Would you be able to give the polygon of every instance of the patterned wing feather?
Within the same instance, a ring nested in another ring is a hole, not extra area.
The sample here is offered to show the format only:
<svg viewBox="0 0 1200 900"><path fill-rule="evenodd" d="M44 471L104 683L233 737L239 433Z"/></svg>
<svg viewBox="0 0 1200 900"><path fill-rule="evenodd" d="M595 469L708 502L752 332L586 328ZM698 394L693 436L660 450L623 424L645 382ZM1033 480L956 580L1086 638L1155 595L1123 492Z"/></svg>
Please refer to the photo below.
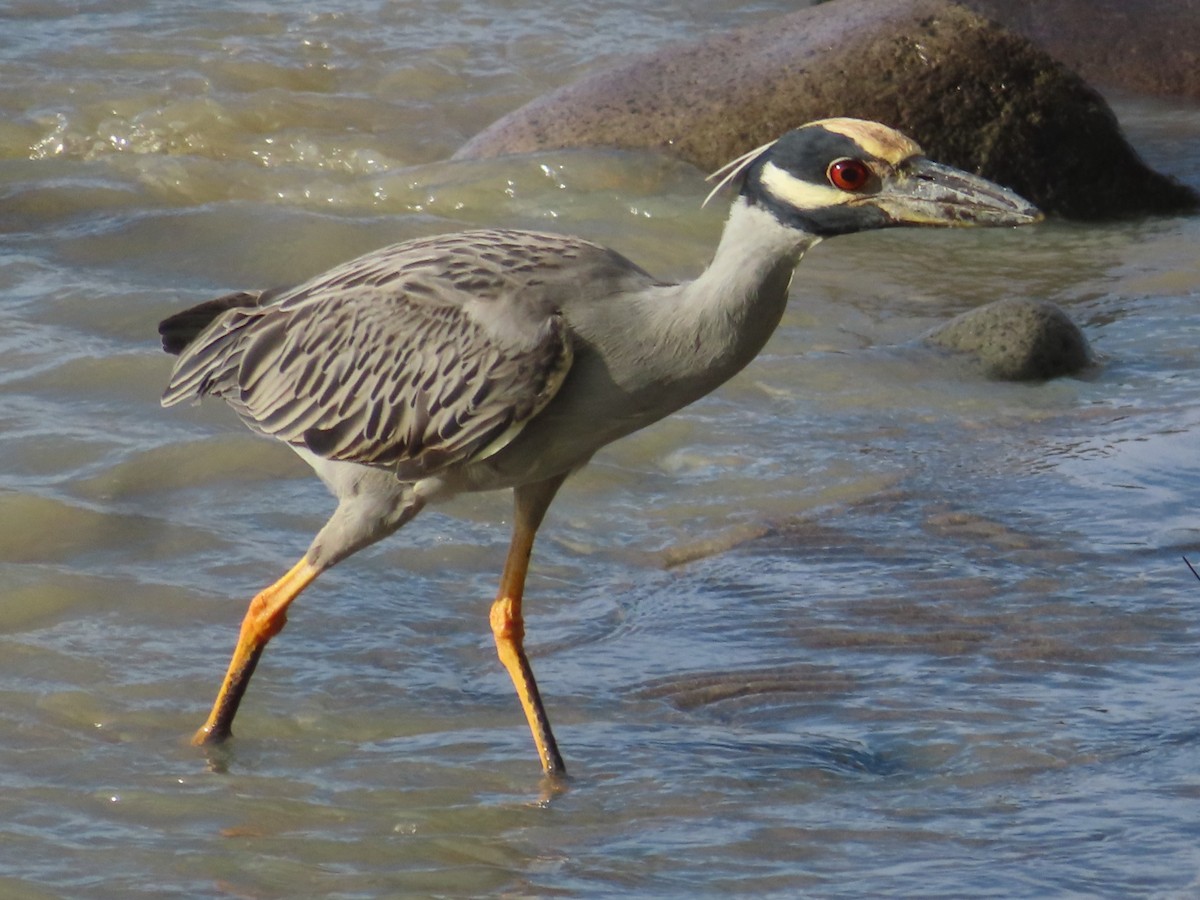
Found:
<svg viewBox="0 0 1200 900"><path fill-rule="evenodd" d="M572 363L568 329L539 273L560 259L563 239L546 237L546 247L521 233L496 232L412 242L360 258L261 306L232 308L222 314L183 350L163 399L164 406L208 394L222 397L252 428L325 457L393 469L402 478L418 478L465 459L479 459L501 448L553 397ZM492 253L502 237L538 252L528 262L509 248Z"/></svg>

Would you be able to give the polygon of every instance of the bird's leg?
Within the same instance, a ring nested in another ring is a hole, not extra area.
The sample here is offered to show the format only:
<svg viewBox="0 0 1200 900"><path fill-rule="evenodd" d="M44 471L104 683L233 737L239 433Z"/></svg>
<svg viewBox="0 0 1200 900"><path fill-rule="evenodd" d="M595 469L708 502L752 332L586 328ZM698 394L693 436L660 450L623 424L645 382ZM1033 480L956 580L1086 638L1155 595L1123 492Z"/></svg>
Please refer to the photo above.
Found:
<svg viewBox="0 0 1200 900"><path fill-rule="evenodd" d="M512 538L497 596L491 607L490 621L499 657L511 677L528 721L545 775L555 777L565 776L566 771L541 700L531 667L523 647L524 629L522 610L522 597L535 535L549 505L566 476L562 475L546 481L514 489L514 521Z"/></svg>
<svg viewBox="0 0 1200 900"><path fill-rule="evenodd" d="M242 623L237 644L224 680L207 721L195 734L192 742L197 745L222 742L231 735L231 724L260 657L269 640L286 625L286 608L321 571L305 557L275 583L258 594L252 601Z"/></svg>

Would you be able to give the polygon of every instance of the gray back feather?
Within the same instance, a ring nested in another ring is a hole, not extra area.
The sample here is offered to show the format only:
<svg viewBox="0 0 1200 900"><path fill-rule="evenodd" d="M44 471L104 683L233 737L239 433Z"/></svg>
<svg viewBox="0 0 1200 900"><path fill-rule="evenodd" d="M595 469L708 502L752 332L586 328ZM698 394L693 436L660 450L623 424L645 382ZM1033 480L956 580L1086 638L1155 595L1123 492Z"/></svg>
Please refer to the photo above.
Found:
<svg viewBox="0 0 1200 900"><path fill-rule="evenodd" d="M554 397L572 362L572 341L560 308L571 293L591 293L645 274L618 254L582 240L555 235L496 230L462 233L396 244L351 261L290 291L274 292L265 305L232 308L222 313L182 351L162 401L165 406L207 395L222 397L251 428L326 457L393 469L402 479L421 477L462 460L481 458L503 446Z"/></svg>

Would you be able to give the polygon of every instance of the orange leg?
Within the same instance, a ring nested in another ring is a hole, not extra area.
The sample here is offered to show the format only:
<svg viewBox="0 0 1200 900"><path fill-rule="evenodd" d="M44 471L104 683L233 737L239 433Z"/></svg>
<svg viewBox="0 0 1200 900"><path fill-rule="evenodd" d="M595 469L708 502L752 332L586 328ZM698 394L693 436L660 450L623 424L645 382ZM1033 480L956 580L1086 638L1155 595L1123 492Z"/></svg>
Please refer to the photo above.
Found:
<svg viewBox="0 0 1200 900"><path fill-rule="evenodd" d="M230 736L232 721L267 642L286 625L286 608L321 572L304 558L284 576L253 599L244 618L235 650L224 680L207 721L195 734L192 742L197 745L222 742Z"/></svg>
<svg viewBox="0 0 1200 900"><path fill-rule="evenodd" d="M565 475L549 481L516 489L513 536L497 596L490 609L490 622L500 660L510 675L527 719L545 775L557 777L564 776L566 771L541 700L531 667L523 647L524 629L522 610L523 592L535 535L547 508Z"/></svg>

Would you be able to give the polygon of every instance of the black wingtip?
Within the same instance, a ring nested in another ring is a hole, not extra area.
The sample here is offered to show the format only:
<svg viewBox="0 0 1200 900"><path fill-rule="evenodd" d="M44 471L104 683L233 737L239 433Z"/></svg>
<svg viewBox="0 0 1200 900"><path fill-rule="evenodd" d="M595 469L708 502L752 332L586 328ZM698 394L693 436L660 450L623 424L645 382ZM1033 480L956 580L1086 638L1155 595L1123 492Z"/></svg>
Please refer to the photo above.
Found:
<svg viewBox="0 0 1200 900"><path fill-rule="evenodd" d="M173 355L179 355L216 319L228 309L250 307L258 305L264 293L259 291L240 291L207 301L170 316L160 322L158 328L163 350Z"/></svg>

